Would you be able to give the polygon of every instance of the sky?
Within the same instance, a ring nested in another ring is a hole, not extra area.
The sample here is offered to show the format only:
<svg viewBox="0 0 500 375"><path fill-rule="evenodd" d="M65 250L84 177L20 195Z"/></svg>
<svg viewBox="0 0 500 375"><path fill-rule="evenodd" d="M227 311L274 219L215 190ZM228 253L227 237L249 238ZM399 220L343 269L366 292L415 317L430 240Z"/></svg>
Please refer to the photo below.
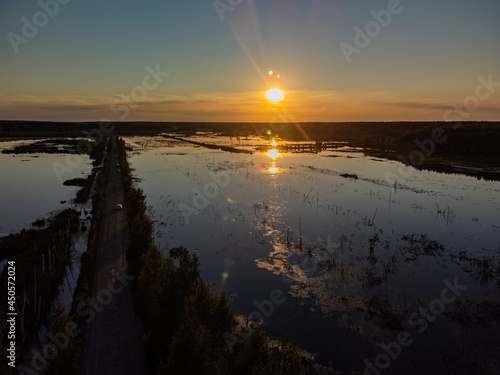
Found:
<svg viewBox="0 0 500 375"><path fill-rule="evenodd" d="M283 121L412 121L500 120L500 0L348 0L143 0L1 0L0 5L0 120L111 121L275 121L277 115ZM284 99L274 103L266 98L265 91L276 87L284 92Z"/></svg>

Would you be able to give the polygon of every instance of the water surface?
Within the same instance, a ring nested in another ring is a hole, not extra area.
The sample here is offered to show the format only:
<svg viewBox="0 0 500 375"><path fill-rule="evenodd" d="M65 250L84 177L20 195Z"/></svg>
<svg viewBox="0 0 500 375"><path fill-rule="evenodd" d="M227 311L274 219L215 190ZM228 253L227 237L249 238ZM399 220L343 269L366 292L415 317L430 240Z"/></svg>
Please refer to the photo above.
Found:
<svg viewBox="0 0 500 375"><path fill-rule="evenodd" d="M132 137L126 140L136 150L129 155L139 185L145 192L155 226L157 244L163 249L183 245L200 256L203 279L224 288L230 296L236 313L261 318L261 327L273 337L282 337L287 332L305 348L317 354L320 362L345 372L363 370L365 358L373 359L381 350L380 344L394 341L400 329L409 331L415 340L388 369L389 373L412 372L409 362L419 364L417 373L427 366L458 371L474 367L473 356L486 361L487 354L477 355L484 335L490 336L499 328L487 303L499 301L500 203L500 184L459 175L413 170L411 175L394 183L386 183L385 174L398 172L401 163L364 156L362 152L326 151L317 154L289 153L271 157L267 153L238 154L212 150L168 139ZM420 334L410 322L410 316L441 296L445 280L453 280L468 287L455 303L447 304L430 327ZM198 135L196 141L235 145L233 139ZM477 313L487 324L464 328L463 320ZM281 304L270 304L271 293L283 293L287 300Z"/></svg>

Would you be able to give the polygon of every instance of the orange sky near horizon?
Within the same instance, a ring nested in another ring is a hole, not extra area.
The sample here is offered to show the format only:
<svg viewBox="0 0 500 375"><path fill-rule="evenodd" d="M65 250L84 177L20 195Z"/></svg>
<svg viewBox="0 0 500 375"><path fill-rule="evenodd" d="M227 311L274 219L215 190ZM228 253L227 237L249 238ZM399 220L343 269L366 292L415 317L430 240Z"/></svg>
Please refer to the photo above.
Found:
<svg viewBox="0 0 500 375"><path fill-rule="evenodd" d="M464 0L420 1L394 0L389 13L387 1L373 2L354 0L347 2L290 0L242 1L220 13L211 1L169 2L153 0L148 3L87 0L61 6L56 15L47 18L47 24L28 35L24 24L42 11L36 2L7 2L0 13L0 88L0 120L97 121L108 119L115 121L234 121L271 122L277 111L286 111L286 117L298 122L361 121L438 121L445 120L500 121L500 24L498 20L500 4L499 0L485 0L480 3ZM285 91L284 100L274 104L266 99L265 92L273 87ZM488 88L478 89L482 79L492 82Z"/></svg>
<svg viewBox="0 0 500 375"><path fill-rule="evenodd" d="M19 120L91 121L106 119L113 121L159 121L246 122L311 122L390 121L454 121L457 116L469 121L497 121L500 108L494 96L482 102L477 109L465 109L464 104L451 99L433 98L426 99L418 98L399 97L389 92L365 93L354 93L323 91L286 91L284 100L272 104L265 96L265 91L255 92L197 94L189 95L152 95L141 101L103 97L88 97L80 96L60 98L41 98L30 96L14 98L0 97L0 113L6 114L2 119ZM463 108L453 107L458 104Z"/></svg>

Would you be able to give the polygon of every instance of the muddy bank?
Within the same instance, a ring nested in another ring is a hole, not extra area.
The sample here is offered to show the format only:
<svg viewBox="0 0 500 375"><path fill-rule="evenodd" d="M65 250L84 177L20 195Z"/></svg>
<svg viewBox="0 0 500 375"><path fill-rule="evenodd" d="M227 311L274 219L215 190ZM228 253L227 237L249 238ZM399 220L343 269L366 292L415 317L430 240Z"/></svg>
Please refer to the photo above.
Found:
<svg viewBox="0 0 500 375"><path fill-rule="evenodd" d="M185 142L204 147L211 149L220 149L220 150L229 152L234 153L239 153L252 154L252 151L241 149L240 149L233 147L220 145L201 142L193 141L188 139L177 137L164 135L165 138L168 138L180 141Z"/></svg>
<svg viewBox="0 0 500 375"><path fill-rule="evenodd" d="M77 139L45 139L30 144L17 146L11 149L7 149L2 151L2 153L7 154L38 154L42 153L53 154L70 154L79 153L77 148L81 140Z"/></svg>

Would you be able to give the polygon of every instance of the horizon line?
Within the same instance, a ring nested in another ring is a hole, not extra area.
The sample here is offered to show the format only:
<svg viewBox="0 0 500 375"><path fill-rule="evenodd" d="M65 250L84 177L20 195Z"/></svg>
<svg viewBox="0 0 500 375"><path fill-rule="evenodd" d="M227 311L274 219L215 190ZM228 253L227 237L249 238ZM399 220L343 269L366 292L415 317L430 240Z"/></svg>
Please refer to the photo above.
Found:
<svg viewBox="0 0 500 375"><path fill-rule="evenodd" d="M190 121L149 121L145 120L123 121L107 121L101 120L79 121L42 120L0 120L0 123L9 122L16 122L49 123L63 123L78 124L101 123L103 122L129 124L136 123L149 123L153 124L170 123L195 124L269 124L269 121ZM402 120L380 121L375 120L371 121L314 121L278 122L281 124L326 124L357 123L435 123L458 123L456 122L465 123L500 123L500 119L498 120L469 120L457 121L435 120Z"/></svg>

